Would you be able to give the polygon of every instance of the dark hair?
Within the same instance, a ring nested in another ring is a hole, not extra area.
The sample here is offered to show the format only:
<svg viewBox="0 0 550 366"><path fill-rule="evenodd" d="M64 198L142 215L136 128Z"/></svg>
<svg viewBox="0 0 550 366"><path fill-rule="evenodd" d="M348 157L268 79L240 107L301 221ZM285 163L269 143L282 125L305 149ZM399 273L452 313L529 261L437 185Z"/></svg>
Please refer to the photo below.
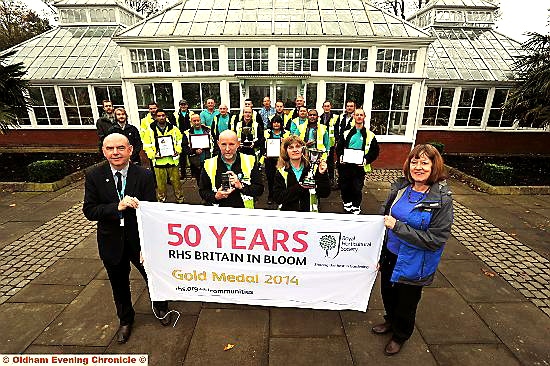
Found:
<svg viewBox="0 0 550 366"><path fill-rule="evenodd" d="M299 112L302 108L306 109L307 112L308 110L308 108L304 105L302 106L300 106L298 110Z"/></svg>
<svg viewBox="0 0 550 366"><path fill-rule="evenodd" d="M330 100L326 100L323 102L323 106L325 103L329 103L331 106L332 108L332 102Z"/></svg>
<svg viewBox="0 0 550 366"><path fill-rule="evenodd" d="M106 105L104 104L107 103L111 103L112 105L112 101L108 99L104 99L103 101L102 99L102 106Z"/></svg>
<svg viewBox="0 0 550 366"><path fill-rule="evenodd" d="M167 114L165 110L162 108L158 108L157 110L157 114L160 112L162 112L166 114Z"/></svg>
<svg viewBox="0 0 550 366"><path fill-rule="evenodd" d="M429 144L421 144L416 146L412 149L403 165L403 173L405 177L409 182L413 183L414 181L412 178L410 171L410 163L412 159L419 159L423 155L430 159L432 166L431 173L426 183L430 185L435 183L446 179L447 177L443 160L438 150L433 146Z"/></svg>
<svg viewBox="0 0 550 366"><path fill-rule="evenodd" d="M354 101L356 100L348 99L345 104L346 105L349 103L353 103L355 108L356 106L357 108L357 103Z"/></svg>
<svg viewBox="0 0 550 366"><path fill-rule="evenodd" d="M284 121L283 117L279 115L275 115L269 122L268 128L271 130L273 130L273 124L274 122L278 122L280 125L281 126L280 129L282 132L284 129Z"/></svg>
<svg viewBox="0 0 550 366"><path fill-rule="evenodd" d="M157 108L159 107L158 103L154 101L150 101L152 102L149 102L147 106L149 107L149 106L153 105L157 106Z"/></svg>

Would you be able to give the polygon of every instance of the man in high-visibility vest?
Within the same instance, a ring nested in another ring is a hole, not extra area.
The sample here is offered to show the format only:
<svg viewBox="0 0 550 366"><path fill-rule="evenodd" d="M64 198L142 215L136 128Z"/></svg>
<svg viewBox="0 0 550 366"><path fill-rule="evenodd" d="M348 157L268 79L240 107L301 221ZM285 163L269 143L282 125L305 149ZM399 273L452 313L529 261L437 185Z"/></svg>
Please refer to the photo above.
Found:
<svg viewBox="0 0 550 366"><path fill-rule="evenodd" d="M156 102L152 101L148 104L148 108L149 112L145 117L141 119L140 124L140 138L141 136L143 142L145 136L148 132L148 130L152 122L153 123L156 119L156 114L158 109L158 105Z"/></svg>
<svg viewBox="0 0 550 366"><path fill-rule="evenodd" d="M265 141L263 123L253 118L253 112L251 107L244 107L242 118L235 124L235 131L240 142L240 152L250 155L256 156L264 146Z"/></svg>
<svg viewBox="0 0 550 366"><path fill-rule="evenodd" d="M320 123L318 113L315 109L308 110L308 124L303 124L298 127L298 134L302 140L306 143L306 148L312 148L320 150L325 151L322 157L323 160L326 160L328 151L330 147L329 142L329 134L326 126Z"/></svg>
<svg viewBox="0 0 550 366"><path fill-rule="evenodd" d="M341 134L337 148L337 152L340 162L338 167L339 179L344 210L346 213L359 214L361 213L362 190L365 178L365 174L371 171L371 163L376 160L379 154L379 147L376 139L374 133L369 130L365 127L365 112L361 109L355 109L354 116L354 126Z"/></svg>
<svg viewBox="0 0 550 366"><path fill-rule="evenodd" d="M329 139L330 149L328 159L327 158L328 173L331 184L334 188L335 153L336 138L335 127L338 120L340 116L332 111L332 104L330 100L326 100L322 106L324 112L320 117L320 123L326 126L328 130L329 134Z"/></svg>
<svg viewBox="0 0 550 366"><path fill-rule="evenodd" d="M167 117L166 112L162 109L158 109L156 113L156 119L150 126L145 135L143 141L144 149L148 157L152 162L155 174L157 186L157 200L160 202L166 202L166 191L168 179L170 180L173 188L177 203L184 203L184 194L178 167L179 163L180 155L182 151L182 135L178 128L167 121Z"/></svg>
<svg viewBox="0 0 550 366"><path fill-rule="evenodd" d="M286 126L285 127L286 130L290 131L290 133L294 135L298 135L299 134L298 129L299 125L306 124L308 120L307 115L308 111L306 107L304 106L303 106L299 108L299 112L298 117L288 121Z"/></svg>
<svg viewBox="0 0 550 366"><path fill-rule="evenodd" d="M235 132L230 130L225 130L220 134L218 143L220 154L209 159L205 160L201 174L199 184L199 193L202 199L208 204L214 204L223 207L248 208L254 208L254 198L262 195L264 189L261 172L258 165L255 161L255 157L237 152L239 145L239 141ZM222 185L222 181L226 180L222 176L227 177L227 186Z"/></svg>

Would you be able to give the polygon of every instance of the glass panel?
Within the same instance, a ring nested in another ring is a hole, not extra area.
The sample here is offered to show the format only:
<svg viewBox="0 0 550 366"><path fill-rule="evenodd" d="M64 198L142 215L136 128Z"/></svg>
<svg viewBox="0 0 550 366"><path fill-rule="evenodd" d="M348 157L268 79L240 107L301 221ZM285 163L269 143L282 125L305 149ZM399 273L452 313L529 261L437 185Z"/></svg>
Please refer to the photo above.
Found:
<svg viewBox="0 0 550 366"><path fill-rule="evenodd" d="M182 97L188 101L190 109L202 110L202 104L200 94L200 83L181 83L182 93Z"/></svg>
<svg viewBox="0 0 550 366"><path fill-rule="evenodd" d="M326 83L326 100L330 100L335 110L343 110L345 101L344 94L344 84L336 83Z"/></svg>
<svg viewBox="0 0 550 366"><path fill-rule="evenodd" d="M151 84L147 84L143 85L136 84L135 86L136 96L138 107L140 109L147 109L148 105L149 102L154 101L153 90L153 88Z"/></svg>
<svg viewBox="0 0 550 366"><path fill-rule="evenodd" d="M475 92L475 96L473 104L474 107L484 107L488 93L488 89L481 89L477 88Z"/></svg>
<svg viewBox="0 0 550 366"><path fill-rule="evenodd" d="M423 116L422 121L422 125L427 126L432 126L436 125L435 120L436 122L437 111L437 107L425 107Z"/></svg>
<svg viewBox="0 0 550 366"><path fill-rule="evenodd" d="M231 110L238 110L240 106L240 87L239 83L229 83L229 90L230 106L229 106Z"/></svg>
<svg viewBox="0 0 550 366"><path fill-rule="evenodd" d="M476 89L470 88L462 88L461 94L459 102L459 107L470 107L472 103L473 99L474 91Z"/></svg>
<svg viewBox="0 0 550 366"><path fill-rule="evenodd" d="M61 91L64 105L67 106L76 106L76 98L74 94L74 89L71 87L60 87Z"/></svg>
<svg viewBox="0 0 550 366"><path fill-rule="evenodd" d="M203 100L205 101L210 98L214 99L217 106L220 102L221 97L220 94L220 84L218 83L201 83L202 97Z"/></svg>
<svg viewBox="0 0 550 366"><path fill-rule="evenodd" d="M313 109L311 108L316 108L317 96L317 83L308 83L306 87L306 100L305 105L309 107L307 108Z"/></svg>
<svg viewBox="0 0 550 366"><path fill-rule="evenodd" d="M372 110L389 110L392 92L392 84L375 84L374 89L372 106Z"/></svg>
<svg viewBox="0 0 550 366"><path fill-rule="evenodd" d="M159 105L160 108L164 108L168 111L174 111L174 102L172 88L172 84L168 83L155 83L154 86L155 91L156 101Z"/></svg>
<svg viewBox="0 0 550 366"><path fill-rule="evenodd" d="M373 132L377 135L385 135L387 132L387 126L388 122L389 112L385 111L386 112L380 112L372 111L371 113L371 117L370 124L372 133Z"/></svg>
<svg viewBox="0 0 550 366"><path fill-rule="evenodd" d="M409 107L411 85L394 85L394 91L392 101L392 105L391 110L407 110Z"/></svg>
<svg viewBox="0 0 550 366"><path fill-rule="evenodd" d="M297 88L296 86L288 85L277 85L276 90L276 100L281 100L284 104L285 108L293 108L295 107L295 103L294 101L297 95Z"/></svg>
<svg viewBox="0 0 550 366"><path fill-rule="evenodd" d="M357 106L363 106L364 101L365 85L363 84L347 84L346 95L346 100L354 100Z"/></svg>
<svg viewBox="0 0 550 366"><path fill-rule="evenodd" d="M492 103L492 107L495 108L499 108L503 106L507 98L508 93L508 89L496 89L495 92Z"/></svg>

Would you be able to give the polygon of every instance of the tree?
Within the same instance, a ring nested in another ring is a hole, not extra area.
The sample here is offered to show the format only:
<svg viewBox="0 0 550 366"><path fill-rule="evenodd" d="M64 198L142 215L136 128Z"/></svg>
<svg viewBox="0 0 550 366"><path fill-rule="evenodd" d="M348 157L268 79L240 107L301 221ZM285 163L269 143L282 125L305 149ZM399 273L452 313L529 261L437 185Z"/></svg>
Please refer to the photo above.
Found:
<svg viewBox="0 0 550 366"><path fill-rule="evenodd" d="M27 40L52 28L48 20L44 19L17 0L0 0L0 51L11 47Z"/></svg>
<svg viewBox="0 0 550 366"><path fill-rule="evenodd" d="M544 35L537 33L526 33L530 38L522 46L526 53L516 60L514 67L516 73L518 82L510 91L508 99L504 105L505 115L518 120L519 126L541 128L548 126L550 121L550 34Z"/></svg>
<svg viewBox="0 0 550 366"><path fill-rule="evenodd" d="M160 10L157 0L126 0L126 3L132 8L138 12L148 17L149 16L154 13Z"/></svg>
<svg viewBox="0 0 550 366"><path fill-rule="evenodd" d="M428 4L431 0L372 0L372 3L387 11L400 17L404 19L411 15L415 12ZM501 0L484 0L499 6ZM500 13L497 10L496 15L498 17Z"/></svg>
<svg viewBox="0 0 550 366"><path fill-rule="evenodd" d="M15 51L11 51L0 55L0 133L5 133L9 128L18 127L18 116L26 116L28 107L31 103L26 93L27 87L27 81L22 79L26 72L22 63L18 63L6 66L5 61L14 55Z"/></svg>

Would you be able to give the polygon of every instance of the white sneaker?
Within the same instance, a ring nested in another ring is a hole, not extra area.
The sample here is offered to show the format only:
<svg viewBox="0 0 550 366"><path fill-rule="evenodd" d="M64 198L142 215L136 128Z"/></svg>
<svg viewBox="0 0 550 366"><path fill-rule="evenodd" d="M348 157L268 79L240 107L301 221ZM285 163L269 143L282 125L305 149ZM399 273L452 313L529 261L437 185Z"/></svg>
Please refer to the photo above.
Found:
<svg viewBox="0 0 550 366"><path fill-rule="evenodd" d="M360 207L352 207L350 211L355 215L359 215L361 212L361 211Z"/></svg>

